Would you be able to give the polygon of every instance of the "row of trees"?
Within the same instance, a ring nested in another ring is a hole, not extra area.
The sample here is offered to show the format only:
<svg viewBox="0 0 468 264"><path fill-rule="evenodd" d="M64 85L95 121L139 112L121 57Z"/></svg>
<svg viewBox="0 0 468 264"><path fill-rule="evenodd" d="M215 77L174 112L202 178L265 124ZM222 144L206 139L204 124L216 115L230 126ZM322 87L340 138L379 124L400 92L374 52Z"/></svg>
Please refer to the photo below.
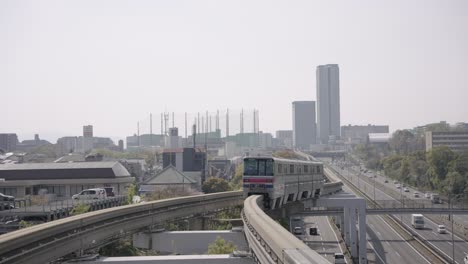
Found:
<svg viewBox="0 0 468 264"><path fill-rule="evenodd" d="M402 130L394 133L387 148L377 147L369 144L363 145L358 145L355 149L355 154L365 162L366 167L376 170L383 170L387 176L397 180L425 190L432 190L448 194L460 194L468 192L468 152L460 153L454 152L447 147L436 147L427 152L424 149L424 138L421 133L413 133L407 130Z"/></svg>

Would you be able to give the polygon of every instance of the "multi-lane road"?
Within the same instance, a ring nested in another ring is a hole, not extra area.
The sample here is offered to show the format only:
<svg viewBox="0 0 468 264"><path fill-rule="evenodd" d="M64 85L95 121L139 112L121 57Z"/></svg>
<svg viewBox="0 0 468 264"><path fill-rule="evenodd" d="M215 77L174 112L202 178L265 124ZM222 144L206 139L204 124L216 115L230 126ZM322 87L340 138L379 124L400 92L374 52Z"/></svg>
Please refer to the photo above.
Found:
<svg viewBox="0 0 468 264"><path fill-rule="evenodd" d="M303 217L292 217L290 224L292 234L294 227L301 227L303 231L302 234L298 235L297 236L312 249L326 258L332 263L334 263L334 257L335 253L343 253L341 248L339 242L338 238L331 225L327 217L323 216L307 216ZM310 235L309 229L316 226L318 230L317 235Z"/></svg>
<svg viewBox="0 0 468 264"><path fill-rule="evenodd" d="M454 253L456 262L456 263L463 264L463 259L468 253L468 243L456 235L455 234L453 243L450 231L445 234L437 234L437 226L438 224L425 217L425 229L414 229L415 232L423 239L437 248L450 259ZM366 193L369 197L373 197L375 191L375 200L390 200L397 201L396 199L386 193L378 187L374 188L374 186L381 186L373 184L374 180L394 188L399 191L393 183L394 182L387 179L388 183L385 183L386 178L369 173L363 175L346 167L342 169L338 166L334 166L334 169L344 176L362 191ZM411 215L395 215L402 220L404 225L411 228ZM413 198L415 190L410 189L409 193L402 192L402 196L405 195L407 200ZM372 223L373 216L369 216L368 227L372 227L371 224L375 227L376 225ZM390 229L388 226L385 231L380 231L382 234L389 235ZM396 240L381 238L377 236L380 241L389 242ZM412 258L406 258L406 257L401 260L411 260L412 263L418 259ZM418 199L425 199L424 194L420 194L422 198L415 198ZM397 251L400 256L402 251ZM382 223L382 221L378 221L377 222ZM421 255L419 259L423 258Z"/></svg>

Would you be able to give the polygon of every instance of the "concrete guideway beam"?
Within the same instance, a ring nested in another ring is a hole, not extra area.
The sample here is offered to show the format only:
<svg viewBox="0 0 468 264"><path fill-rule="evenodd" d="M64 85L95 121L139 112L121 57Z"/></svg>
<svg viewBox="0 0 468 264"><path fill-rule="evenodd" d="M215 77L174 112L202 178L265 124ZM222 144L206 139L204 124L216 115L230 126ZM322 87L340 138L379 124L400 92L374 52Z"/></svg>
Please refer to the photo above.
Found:
<svg viewBox="0 0 468 264"><path fill-rule="evenodd" d="M216 211L225 208L242 204L244 195L239 191L204 195L190 196L111 208L62 219L23 229L0 236L0 263L43 263L52 261L67 254L81 250L97 247L101 243L156 225L167 220L195 215L205 212Z"/></svg>
<svg viewBox="0 0 468 264"><path fill-rule="evenodd" d="M289 263L293 264L302 263L309 263L313 264L324 263L330 263L329 261L316 252L311 249L300 240L266 214L261 207L263 196L254 195L247 198L244 203L244 208L242 215L244 222L244 229L249 242L249 246L258 262L263 264L270 263Z"/></svg>

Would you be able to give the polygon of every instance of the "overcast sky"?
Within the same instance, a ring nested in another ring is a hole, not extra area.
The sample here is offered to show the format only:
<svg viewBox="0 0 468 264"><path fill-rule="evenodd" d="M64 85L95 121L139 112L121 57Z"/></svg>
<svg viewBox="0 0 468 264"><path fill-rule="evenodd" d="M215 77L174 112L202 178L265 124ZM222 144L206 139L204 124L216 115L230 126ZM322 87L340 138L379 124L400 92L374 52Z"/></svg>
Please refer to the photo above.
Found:
<svg viewBox="0 0 468 264"><path fill-rule="evenodd" d="M194 113L222 109L258 109L260 113L260 130L271 132L281 129L291 129L291 102L297 100L316 100L315 71L317 65L335 63L340 65L341 99L341 124L388 124L392 130L445 120L451 123L468 120L468 1L431 0L353 1L310 1L238 1L179 1L175 0L157 1L80 0L74 1L0 1L0 101L2 109L0 132L15 132L21 140L32 138L35 132L54 142L58 136L81 135L82 125L93 124L95 135L122 138L136 132L136 121L145 120L151 111L158 119L161 111Z"/></svg>

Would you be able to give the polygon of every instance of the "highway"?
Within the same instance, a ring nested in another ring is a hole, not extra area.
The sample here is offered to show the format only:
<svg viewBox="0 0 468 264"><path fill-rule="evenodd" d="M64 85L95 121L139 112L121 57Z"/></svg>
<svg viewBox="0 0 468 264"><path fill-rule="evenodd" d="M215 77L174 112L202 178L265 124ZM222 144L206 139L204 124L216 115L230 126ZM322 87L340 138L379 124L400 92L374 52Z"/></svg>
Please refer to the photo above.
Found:
<svg viewBox="0 0 468 264"><path fill-rule="evenodd" d="M427 264L431 262L425 258L415 249L396 231L384 220L382 216L367 216L367 229L368 249L371 249L368 255L369 263L403 263L408 260L411 260L411 263L416 263ZM352 192L346 185L343 189L347 192L352 193Z"/></svg>
<svg viewBox="0 0 468 264"><path fill-rule="evenodd" d="M312 249L333 263L334 261L334 254L340 252L338 253L343 253L338 241L339 241L337 236L334 231L327 217L323 216L306 216L301 218L301 220L294 220L294 217L291 217L291 222L290 226L292 230L296 226L302 227L304 231L302 235L296 235ZM309 230L312 227L317 227L318 231L317 235L310 235ZM293 230L290 231L293 233Z"/></svg>
<svg viewBox="0 0 468 264"><path fill-rule="evenodd" d="M416 232L420 237L439 249L447 258L452 258L453 250L454 249L456 263L463 264L463 257L468 254L468 243L459 237L455 235L454 244L452 244L451 233L447 231L447 234L437 234L437 227L438 223L435 223L426 217L425 222L426 227L422 230L415 229L411 227L411 215L396 215L396 217L402 219L404 224ZM347 168L343 170L337 166L334 166L334 169L344 176L362 191L366 193L370 197L374 197L374 189L373 178L363 175L358 177L355 172ZM389 200L398 201L377 187L375 189L375 200ZM384 183L385 179L381 177L376 180L393 187L398 191L392 181ZM409 195L406 195L408 199L413 198ZM421 200L425 198L417 198ZM404 192L401 194L405 196Z"/></svg>

